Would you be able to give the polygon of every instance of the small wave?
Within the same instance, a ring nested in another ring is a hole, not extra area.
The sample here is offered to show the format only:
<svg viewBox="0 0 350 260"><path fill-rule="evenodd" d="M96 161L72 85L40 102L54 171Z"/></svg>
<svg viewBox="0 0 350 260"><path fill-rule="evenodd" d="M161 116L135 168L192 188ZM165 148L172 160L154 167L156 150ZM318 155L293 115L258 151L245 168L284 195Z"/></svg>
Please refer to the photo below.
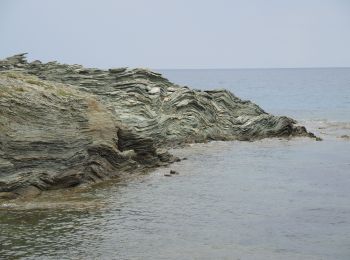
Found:
<svg viewBox="0 0 350 260"><path fill-rule="evenodd" d="M307 129L315 134L320 136L324 138L334 138L346 140L350 140L350 122L338 121L334 121L323 119L319 120L308 120L300 121L299 123L305 126L306 126Z"/></svg>

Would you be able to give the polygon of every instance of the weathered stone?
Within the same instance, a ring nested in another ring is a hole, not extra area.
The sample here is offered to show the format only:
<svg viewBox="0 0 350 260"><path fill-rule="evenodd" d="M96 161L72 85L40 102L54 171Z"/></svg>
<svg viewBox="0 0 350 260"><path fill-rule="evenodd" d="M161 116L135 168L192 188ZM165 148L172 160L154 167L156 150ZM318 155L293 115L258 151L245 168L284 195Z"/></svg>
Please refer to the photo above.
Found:
<svg viewBox="0 0 350 260"><path fill-rule="evenodd" d="M251 102L242 100L225 90L199 91L173 84L159 74L145 69L128 69L124 68L105 70L85 68L79 65L68 65L55 62L43 63L36 61L28 63L23 53L0 61L0 192L22 191L28 186L40 190L69 187L88 182L95 182L163 165L179 160L168 153L167 148L187 143L204 142L211 140L251 140L269 137L314 136L301 126L295 126L296 122L291 118L270 115Z"/></svg>
<svg viewBox="0 0 350 260"><path fill-rule="evenodd" d="M150 167L154 167L171 161L172 157L170 154L164 161L164 154L158 154L150 138L145 138L137 135L117 124L115 116L92 95L77 90L63 84L40 80L36 77L12 71L0 72L0 192L6 192L15 191L16 194L28 196L36 193L31 192L35 187L40 190L62 188L75 186L85 182L94 182L121 175L136 170L140 171ZM134 152L123 153L126 148ZM33 187L29 190L25 187Z"/></svg>
<svg viewBox="0 0 350 260"><path fill-rule="evenodd" d="M13 192L0 192L0 199L8 200L17 198L19 196Z"/></svg>

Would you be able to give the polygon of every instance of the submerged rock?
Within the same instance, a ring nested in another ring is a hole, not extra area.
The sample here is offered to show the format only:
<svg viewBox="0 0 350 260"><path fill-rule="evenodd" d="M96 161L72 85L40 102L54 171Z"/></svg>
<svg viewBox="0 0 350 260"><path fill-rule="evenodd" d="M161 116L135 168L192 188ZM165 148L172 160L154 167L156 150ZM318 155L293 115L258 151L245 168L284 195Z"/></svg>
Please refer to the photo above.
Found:
<svg viewBox="0 0 350 260"><path fill-rule="evenodd" d="M297 126L292 118L275 116L267 113L250 101L244 101L225 90L199 91L173 84L159 74L145 69L129 69L125 68L104 70L88 68L77 65L60 64L56 62L42 63L38 61L28 63L23 53L0 61L0 192L5 192L2 196L11 197L8 192L19 195L25 195L25 189L32 192L49 189L69 187L88 182L95 182L167 164L180 159L171 156L166 149L187 143L204 142L211 140L251 140L269 137L314 136L301 126Z"/></svg>
<svg viewBox="0 0 350 260"><path fill-rule="evenodd" d="M345 139L350 139L350 136L348 135L341 135L340 138Z"/></svg>

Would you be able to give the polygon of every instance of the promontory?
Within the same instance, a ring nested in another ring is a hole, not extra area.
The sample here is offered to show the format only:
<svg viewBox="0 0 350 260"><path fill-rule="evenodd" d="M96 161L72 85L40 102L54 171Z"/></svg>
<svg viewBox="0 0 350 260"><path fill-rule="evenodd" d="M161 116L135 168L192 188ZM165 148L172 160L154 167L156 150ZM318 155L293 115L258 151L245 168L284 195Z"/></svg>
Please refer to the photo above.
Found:
<svg viewBox="0 0 350 260"><path fill-rule="evenodd" d="M161 74L144 69L119 68L106 70L84 67L80 65L70 65L53 62L43 63L39 61L28 62L24 54L19 54L0 61L0 198L12 198L37 194L44 190L72 187L84 183L93 183L112 178L116 178L166 165L178 159L171 155L167 150L184 144L217 140L252 140L275 137L315 136L302 127L296 125L296 121L288 117L271 115L252 102L243 100L226 90L217 90L203 91L177 85L162 77Z"/></svg>

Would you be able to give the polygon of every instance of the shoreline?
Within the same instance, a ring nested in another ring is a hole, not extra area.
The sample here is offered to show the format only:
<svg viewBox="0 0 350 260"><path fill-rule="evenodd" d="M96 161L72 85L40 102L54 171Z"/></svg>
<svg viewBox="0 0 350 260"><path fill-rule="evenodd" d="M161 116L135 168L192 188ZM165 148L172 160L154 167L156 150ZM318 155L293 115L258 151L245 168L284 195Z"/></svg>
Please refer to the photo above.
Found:
<svg viewBox="0 0 350 260"><path fill-rule="evenodd" d="M299 146L312 145L313 140L306 137L297 137L292 139L280 138L274 138L255 140L251 142L241 141L213 141L206 143L187 144L176 148L170 149L169 152L178 158L184 158L172 164L153 168L143 172L126 173L118 177L104 180L94 183L88 183L77 186L64 189L52 190L47 190L41 191L41 193L34 197L19 197L13 200L4 199L0 199L0 210L30 210L70 208L77 211L76 206L80 209L87 208L100 208L103 198L97 198L97 202L93 197L86 197L85 194L94 194L100 190L110 189L114 187L125 187L132 183L140 183L147 182L148 178L153 178L168 179L163 175L174 169L179 172L182 177L190 173L183 170L183 161L188 161L184 164L189 164L193 163L193 158L187 158L192 156L196 158L208 156L218 153L225 153L238 146L248 148L252 146L258 149L264 148L272 149L287 146L297 147ZM350 140L338 138L337 136L323 135L324 142L338 142L342 143L350 141Z"/></svg>

